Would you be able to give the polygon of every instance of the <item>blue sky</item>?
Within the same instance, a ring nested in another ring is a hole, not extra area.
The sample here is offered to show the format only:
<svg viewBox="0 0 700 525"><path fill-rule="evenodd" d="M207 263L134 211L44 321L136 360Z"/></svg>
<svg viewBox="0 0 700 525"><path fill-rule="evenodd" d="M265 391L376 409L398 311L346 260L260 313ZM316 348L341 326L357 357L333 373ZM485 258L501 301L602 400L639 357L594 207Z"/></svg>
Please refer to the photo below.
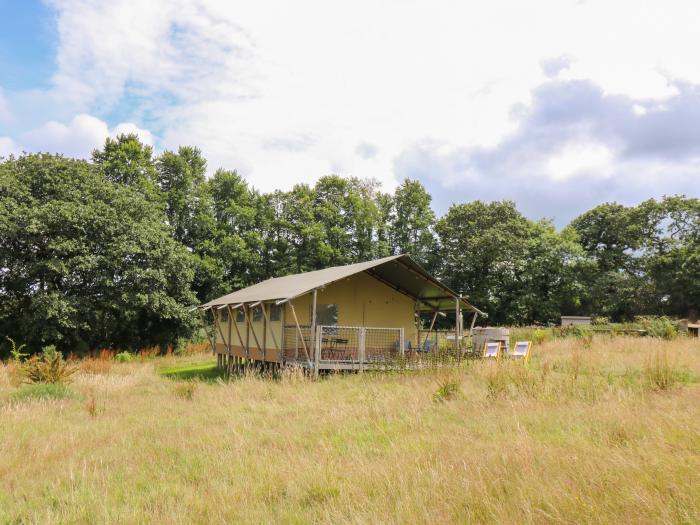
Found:
<svg viewBox="0 0 700 525"><path fill-rule="evenodd" d="M48 86L50 73L55 69L55 50L57 42L54 14L42 2L31 0L0 0L0 12L5 14L0 17L0 63L2 67L2 84L5 89L17 90Z"/></svg>
<svg viewBox="0 0 700 525"><path fill-rule="evenodd" d="M312 183L326 173L376 178L389 191L405 177L420 179L435 197L434 206L440 214L452 203L478 199L512 199L527 216L552 218L561 226L582 211L606 200L632 204L647 198L679 193L697 196L700 164L700 35L694 24L700 17L700 3L694 1L558 0L469 2L453 0L404 0L337 2L322 0L231 2L211 0L111 0L51 0L47 2L0 0L0 156L43 150L85 158L109 136L132 131L160 151L185 144L200 146L210 166L236 169L261 190L286 189L298 182Z"/></svg>

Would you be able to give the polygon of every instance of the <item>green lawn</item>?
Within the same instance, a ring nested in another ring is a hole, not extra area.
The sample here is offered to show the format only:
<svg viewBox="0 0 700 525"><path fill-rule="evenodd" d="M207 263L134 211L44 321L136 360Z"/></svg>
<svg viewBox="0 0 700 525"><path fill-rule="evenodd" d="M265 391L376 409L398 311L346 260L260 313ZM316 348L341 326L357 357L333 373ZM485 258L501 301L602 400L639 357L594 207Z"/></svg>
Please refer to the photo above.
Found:
<svg viewBox="0 0 700 525"><path fill-rule="evenodd" d="M219 379L225 379L226 377L224 370L217 367L215 361L199 362L164 368L159 370L160 375L167 378L175 380L191 380L209 382L214 382Z"/></svg>

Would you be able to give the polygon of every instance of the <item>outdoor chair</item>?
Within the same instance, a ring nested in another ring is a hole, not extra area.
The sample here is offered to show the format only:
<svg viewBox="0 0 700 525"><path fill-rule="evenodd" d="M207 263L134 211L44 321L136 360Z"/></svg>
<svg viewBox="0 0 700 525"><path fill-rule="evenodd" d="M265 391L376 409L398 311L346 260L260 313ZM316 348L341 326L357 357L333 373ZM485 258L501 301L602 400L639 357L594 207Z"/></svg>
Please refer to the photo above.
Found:
<svg viewBox="0 0 700 525"><path fill-rule="evenodd" d="M436 341L432 339L428 339L428 340L423 341L418 349L419 352L429 352L433 350L436 346Z"/></svg>
<svg viewBox="0 0 700 525"><path fill-rule="evenodd" d="M484 344L483 355L484 358L489 358L500 359L501 349L501 341L495 342L487 342Z"/></svg>
<svg viewBox="0 0 700 525"><path fill-rule="evenodd" d="M532 344L531 341L517 341L510 355L511 358L522 359L526 364L529 360L530 354Z"/></svg>
<svg viewBox="0 0 700 525"><path fill-rule="evenodd" d="M406 340L405 342L404 340L404 351L407 352L411 351L412 349L411 341L410 340ZM393 350L400 350L400 341L398 340L394 342L392 346Z"/></svg>

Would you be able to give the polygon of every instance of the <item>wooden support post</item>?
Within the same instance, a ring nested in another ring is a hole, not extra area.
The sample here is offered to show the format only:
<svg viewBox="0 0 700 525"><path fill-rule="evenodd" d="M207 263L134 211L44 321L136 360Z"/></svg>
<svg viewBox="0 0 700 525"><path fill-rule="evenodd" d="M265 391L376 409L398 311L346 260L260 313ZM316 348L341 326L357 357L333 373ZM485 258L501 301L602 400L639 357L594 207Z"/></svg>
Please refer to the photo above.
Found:
<svg viewBox="0 0 700 525"><path fill-rule="evenodd" d="M206 318L203 311L202 310L198 308L200 318L202 322L203 326L212 350L212 354L215 354L215 346L214 341L213 341L208 329L207 330L207 325Z"/></svg>
<svg viewBox="0 0 700 525"><path fill-rule="evenodd" d="M268 313L265 308L264 310L263 308L263 313L266 319L267 324L270 325L270 333L272 337L275 347L279 352L281 349L280 345L278 342L275 334L273 328L272 330L271 321L269 317L268 318ZM282 328L283 327L283 323L281 323Z"/></svg>
<svg viewBox="0 0 700 525"><path fill-rule="evenodd" d="M218 319L218 310L214 314L213 312L215 325L221 337L222 341L222 343L225 343L225 338Z"/></svg>
<svg viewBox="0 0 700 525"><path fill-rule="evenodd" d="M429 329L429 331L430 333L433 329L438 313L436 310L433 315Z"/></svg>
<svg viewBox="0 0 700 525"><path fill-rule="evenodd" d="M262 353L262 357L263 363L267 363L266 356L267 332L267 316L265 311L268 306L263 302L260 306L262 310L263 314L263 337L262 346L263 348Z"/></svg>
<svg viewBox="0 0 700 525"><path fill-rule="evenodd" d="M415 351L417 356L420 349L420 341L421 343L420 336L421 324L420 311L418 307L418 302L416 302L414 306L414 314L416 330L417 338L417 345Z"/></svg>
<svg viewBox="0 0 700 525"><path fill-rule="evenodd" d="M316 329L317 323L317 289L313 289L313 293L311 319L311 332L310 336L311 342L311 346L314 350L314 376L318 378L319 372L321 345L316 343L317 339Z"/></svg>
<svg viewBox="0 0 700 525"><path fill-rule="evenodd" d="M246 323L246 337L245 346L246 354L244 367L246 372L247 372L250 360L250 351L249 347L250 337L250 332L248 322L248 317L249 313L247 304L242 305L244 313L244 319Z"/></svg>
<svg viewBox="0 0 700 525"><path fill-rule="evenodd" d="M476 349L473 348L473 338L472 334L473 330L477 317L478 314L475 310L470 327L469 332L470 343L472 344L472 351Z"/></svg>
<svg viewBox="0 0 700 525"><path fill-rule="evenodd" d="M244 347L243 340L239 329L237 325L236 316L234 315L237 309L233 310L229 304L229 316L235 329L242 351ZM240 356L235 360L237 372L240 372L239 368L240 362Z"/></svg>
<svg viewBox="0 0 700 525"><path fill-rule="evenodd" d="M460 347L460 332L459 328L460 320L459 322L460 314L460 310L459 297L455 301L455 348L457 351Z"/></svg>
<svg viewBox="0 0 700 525"><path fill-rule="evenodd" d="M227 350L229 357L232 353L232 344L231 346L232 338L232 328L231 330L232 321L230 313L230 305L227 305L227 307L228 329Z"/></svg>
<svg viewBox="0 0 700 525"><path fill-rule="evenodd" d="M359 373L363 373L364 367L365 355L366 351L365 344L366 327L360 327L358 337L358 347Z"/></svg>
<svg viewBox="0 0 700 525"><path fill-rule="evenodd" d="M281 340L279 347L281 360L280 358L281 363L286 362L287 357L286 352L287 348L286 333L285 324L286 326L286 306L282 306L280 314Z"/></svg>
<svg viewBox="0 0 700 525"><path fill-rule="evenodd" d="M294 306L290 301L289 305L293 316L298 333L301 339L302 346L309 366L311 368L312 364L310 357L303 334L301 330L295 310Z"/></svg>

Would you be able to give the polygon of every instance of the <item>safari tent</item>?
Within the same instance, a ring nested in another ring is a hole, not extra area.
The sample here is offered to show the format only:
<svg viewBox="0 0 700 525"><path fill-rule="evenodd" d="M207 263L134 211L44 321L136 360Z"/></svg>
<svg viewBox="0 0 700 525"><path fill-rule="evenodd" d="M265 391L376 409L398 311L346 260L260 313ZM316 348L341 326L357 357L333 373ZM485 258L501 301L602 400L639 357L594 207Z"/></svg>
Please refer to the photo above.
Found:
<svg viewBox="0 0 700 525"><path fill-rule="evenodd" d="M406 255L398 255L375 260L270 279L210 301L199 308L214 321L215 336L211 341L219 365L230 369L253 365L265 367L293 364L315 371L334 369L362 370L401 360L418 360L439 349L461 352L480 311L433 277ZM450 325L448 330L436 331L437 325ZM471 327L464 333L465 317Z"/></svg>

